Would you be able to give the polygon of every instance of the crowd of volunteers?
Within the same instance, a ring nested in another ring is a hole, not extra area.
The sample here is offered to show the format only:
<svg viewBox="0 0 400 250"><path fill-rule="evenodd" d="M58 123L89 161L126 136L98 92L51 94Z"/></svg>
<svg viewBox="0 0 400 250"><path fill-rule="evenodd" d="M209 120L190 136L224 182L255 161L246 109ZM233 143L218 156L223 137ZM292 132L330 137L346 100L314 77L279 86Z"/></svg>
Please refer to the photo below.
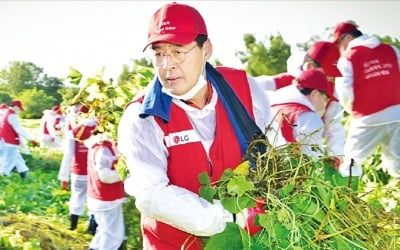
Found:
<svg viewBox="0 0 400 250"><path fill-rule="evenodd" d="M344 177L362 175L362 162L378 148L382 148L382 165L393 178L400 178L400 64L400 53L396 48L381 42L377 37L363 34L353 22L343 22L335 25L332 41L317 41L303 54L292 55L288 60L288 72L272 76L249 76L243 70L220 66L216 68L207 61L212 57L213 49L205 21L199 11L187 4L166 3L151 16L148 32L148 40L143 49L151 52L155 76L146 89L126 106L118 127L117 141L97 130L97 122L86 105L67 107L65 113L57 106L43 112L38 143L19 124L17 114L25 109L21 101L15 100L9 105L2 105L0 111L0 175L8 176L14 169L25 179L29 170L19 151L23 140L45 147L62 149L63 155L58 177L62 188L71 192L69 203L70 230L76 230L80 216L87 210L89 217L88 232L94 235L89 247L93 249L123 249L126 237L122 207L126 194L134 197L136 207L140 211L143 249L175 250L180 249L203 249L202 236L211 236L224 230L228 222L236 222L236 216L227 211L217 199L212 204L199 196L199 173L206 172L213 181L217 181L226 169L239 165L244 160L249 142L258 136L266 138L275 146L287 143L301 143L301 151L313 158L331 157L337 170ZM124 156L130 174L122 181L115 167L120 154ZM347 129L342 125L345 111L352 117Z"/></svg>

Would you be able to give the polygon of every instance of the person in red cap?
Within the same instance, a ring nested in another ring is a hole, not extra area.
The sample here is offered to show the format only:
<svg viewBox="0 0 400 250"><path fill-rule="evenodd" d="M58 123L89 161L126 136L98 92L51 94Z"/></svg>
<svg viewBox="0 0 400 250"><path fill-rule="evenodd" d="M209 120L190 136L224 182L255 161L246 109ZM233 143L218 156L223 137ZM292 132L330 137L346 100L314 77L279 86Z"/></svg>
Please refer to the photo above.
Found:
<svg viewBox="0 0 400 250"><path fill-rule="evenodd" d="M89 249L116 249L120 250L124 249L125 229L122 204L126 201L123 183L116 168L115 167L118 161L118 154L115 141L110 138L106 133L102 133L95 131L84 143L88 148L88 184L87 199L88 209L93 213L97 226L94 236L89 245Z"/></svg>
<svg viewBox="0 0 400 250"><path fill-rule="evenodd" d="M286 86L275 91L271 98L271 106L276 119L281 127L282 133L287 142L299 142L303 145L300 149L305 153L311 156L318 157L323 156L323 140L324 124L320 114L324 112L327 103L329 98L327 94L327 87L328 83L326 75L318 69L309 69L301 72L298 77L294 79L293 84ZM314 150L315 147L310 145L319 145L321 148Z"/></svg>
<svg viewBox="0 0 400 250"><path fill-rule="evenodd" d="M124 182L126 192L135 197L137 207L142 215L143 249L203 249L202 236L210 236L223 231L227 223L233 221L233 215L223 208L220 202L210 203L199 197L200 184L197 178L201 172L207 172L213 182L218 180L226 169L234 167L241 163L246 156L246 150L249 143L255 136L263 134L265 127L272 123L269 101L256 79L248 76L241 70L225 67L215 68L206 61L211 57L213 50L204 19L196 9L188 5L176 3L168 3L155 12L151 19L148 34L148 41L145 47L151 50L156 78L149 84L145 94L136 98L126 108L119 124L118 135L119 150L125 157L130 174ZM271 133L270 143L276 143L274 138L279 131L277 126Z"/></svg>
<svg viewBox="0 0 400 250"><path fill-rule="evenodd" d="M23 138L32 143L32 145L37 146L38 143L24 130L20 124L17 116L24 108L21 101L17 100L13 100L10 106L2 111L0 115L0 137L3 142L3 149L2 158L0 162L0 174L6 175L6 176L10 175L11 171L15 168L20 175L23 180L26 176L26 174L29 170L21 154L18 149L22 144L21 140Z"/></svg>
<svg viewBox="0 0 400 250"><path fill-rule="evenodd" d="M68 190L68 183L71 177L71 196L69 202L69 209L70 213L69 217L70 221L70 230L75 230L78 224L79 217L84 214L87 195L87 161L88 147L82 142L89 138L97 123L94 118L85 118L78 124L73 126L72 123L69 131L67 131L65 136L63 148L63 156L58 174L58 178L60 181L62 190Z"/></svg>
<svg viewBox="0 0 400 250"><path fill-rule="evenodd" d="M62 136L62 126L63 118L61 109L59 106L55 106L50 110L44 110L40 125L39 131L39 135L40 139L39 139L41 147L48 147L57 148L61 147Z"/></svg>
<svg viewBox="0 0 400 250"><path fill-rule="evenodd" d="M342 53L338 63L338 67L342 75L336 82L336 90L339 100L343 106L352 116L345 145L346 156L338 171L344 176L362 176L362 161L375 151L379 145L382 150L382 166L387 169L388 173L395 178L400 178L400 86L400 54L397 48L381 42L378 37L363 34L353 22L341 22L335 28L333 34L333 40L337 45Z"/></svg>
<svg viewBox="0 0 400 250"><path fill-rule="evenodd" d="M259 76L264 79L263 86L267 91L275 91L275 90L292 84L293 80L302 72L309 69L318 69L325 73L328 79L327 92L329 100L326 106L325 111L322 115L322 119L324 123L324 132L323 136L326 141L326 154L335 157L336 168L338 167L344 155L344 141L346 131L342 123L343 117L343 109L337 99L334 89L334 85L335 77L342 76L336 65L340 55L339 49L337 47L334 43L327 41L317 41L304 53L295 53L289 57L287 62L288 72L279 74L274 76Z"/></svg>

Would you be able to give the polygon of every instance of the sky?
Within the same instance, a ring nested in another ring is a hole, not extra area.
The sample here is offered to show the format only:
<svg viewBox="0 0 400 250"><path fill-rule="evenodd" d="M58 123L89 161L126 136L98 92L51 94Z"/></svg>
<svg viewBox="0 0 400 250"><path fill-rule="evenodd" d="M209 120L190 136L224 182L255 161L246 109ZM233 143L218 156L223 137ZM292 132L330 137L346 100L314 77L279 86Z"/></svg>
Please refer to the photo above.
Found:
<svg viewBox="0 0 400 250"><path fill-rule="evenodd" d="M147 30L150 17L158 8L171 1L116 1L108 0L98 1L92 0L80 1L76 0L70 1L8 1L0 0L0 69L4 68L12 61L24 61L31 62L42 68L47 75L62 78L68 75L70 65L87 77L93 76L105 67L104 77L116 79L121 72L123 64L132 65L133 60L145 57L147 54L142 51L147 39ZM354 20L362 32L383 36L387 35L400 40L399 18L400 10L400 1L248 1L223 1L177 1L194 6L203 15L214 50L211 60L217 59L228 66L243 68L235 54L236 51L245 51L243 36L247 33L253 34L258 41L267 42L267 36L281 34L285 42L290 44L294 53L297 49L296 44L305 42L315 35L321 36L322 40L329 40L328 33L323 30L345 20Z"/></svg>

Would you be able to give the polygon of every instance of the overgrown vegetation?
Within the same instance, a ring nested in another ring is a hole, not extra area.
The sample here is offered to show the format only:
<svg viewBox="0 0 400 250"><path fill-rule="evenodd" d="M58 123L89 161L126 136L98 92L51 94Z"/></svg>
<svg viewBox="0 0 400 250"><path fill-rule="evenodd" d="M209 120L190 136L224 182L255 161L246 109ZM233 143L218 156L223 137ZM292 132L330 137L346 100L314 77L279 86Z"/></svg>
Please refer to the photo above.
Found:
<svg viewBox="0 0 400 250"><path fill-rule="evenodd" d="M229 225L223 232L205 240L207 250L230 249L398 249L400 245L400 205L396 202L400 199L399 181L390 179L385 173L370 169L373 165L365 166L368 170L362 183L358 185L358 177L343 178L334 168L332 159L322 158L316 161L301 153L298 149L302 145L294 144L289 144L274 148L267 140L255 140L253 146L261 143L270 149L265 153L253 155L257 166L251 168L249 162L244 162L233 170L227 169L217 183L211 183L209 177L203 173L198 180L203 184L201 195L210 202L214 199L219 199L226 209L241 216L241 212L249 208L255 207L258 201L263 200L265 213L257 215L256 223L262 229L252 237L236 224ZM375 186L371 189L369 180L379 173L387 183L393 182L390 188L375 178ZM385 200L392 199L391 208ZM378 162L376 154L370 160ZM371 192L379 196L371 197Z"/></svg>
<svg viewBox="0 0 400 250"><path fill-rule="evenodd" d="M23 155L30 170L25 180L21 179L17 172L13 172L10 177L0 176L0 249L69 249L74 250L87 249L92 236L86 233L87 225L87 216L82 216L76 231L72 231L68 230L69 224L68 217L69 213L68 206L68 201L70 196L70 192L61 189L57 176L62 156L61 150L54 150L39 148L30 148L32 155ZM127 249L141 249L141 237L139 225L139 214L134 205L133 197L129 197L123 208L125 217L127 241ZM32 131L38 128L39 120L24 120L23 123L25 128Z"/></svg>

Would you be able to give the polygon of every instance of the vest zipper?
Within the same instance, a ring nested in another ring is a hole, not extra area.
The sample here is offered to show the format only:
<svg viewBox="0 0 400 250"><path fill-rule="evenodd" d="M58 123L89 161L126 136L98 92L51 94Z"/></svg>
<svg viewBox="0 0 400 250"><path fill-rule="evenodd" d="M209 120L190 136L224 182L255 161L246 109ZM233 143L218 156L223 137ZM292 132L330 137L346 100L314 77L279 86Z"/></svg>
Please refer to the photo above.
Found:
<svg viewBox="0 0 400 250"><path fill-rule="evenodd" d="M212 162L210 158L208 158L208 163L210 170L210 178L213 174L213 166Z"/></svg>

